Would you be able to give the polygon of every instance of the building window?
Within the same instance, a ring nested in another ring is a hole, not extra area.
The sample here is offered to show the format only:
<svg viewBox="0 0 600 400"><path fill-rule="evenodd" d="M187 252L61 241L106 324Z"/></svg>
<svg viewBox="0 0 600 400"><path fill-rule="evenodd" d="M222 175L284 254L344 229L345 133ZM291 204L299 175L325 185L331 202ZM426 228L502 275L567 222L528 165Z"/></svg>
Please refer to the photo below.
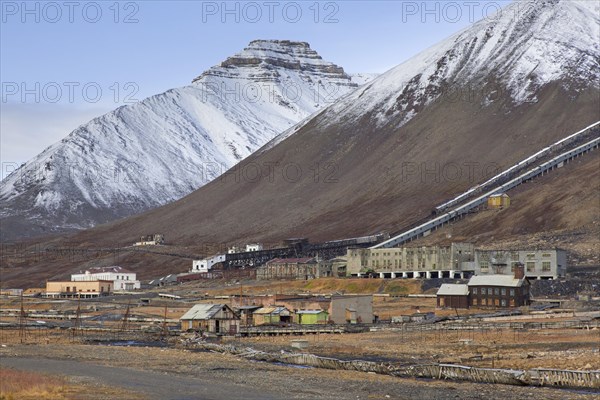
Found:
<svg viewBox="0 0 600 400"><path fill-rule="evenodd" d="M551 262L549 261L543 261L542 264L542 271L549 272L547 271L551 271Z"/></svg>
<svg viewBox="0 0 600 400"><path fill-rule="evenodd" d="M501 306L506 307L506 301L507 300L503 299L501 301Z"/></svg>
<svg viewBox="0 0 600 400"><path fill-rule="evenodd" d="M499 293L499 288L494 288L494 293L495 295L499 295L500 291Z"/></svg>
<svg viewBox="0 0 600 400"><path fill-rule="evenodd" d="M481 262L480 263L480 267L482 271L486 271L486 273L489 267L489 265L487 261L483 261Z"/></svg>
<svg viewBox="0 0 600 400"><path fill-rule="evenodd" d="M473 288L473 294L477 295L476 294L478 293L478 289L477 288Z"/></svg>
<svg viewBox="0 0 600 400"><path fill-rule="evenodd" d="M515 289L510 289L510 296L514 296L515 294Z"/></svg>
<svg viewBox="0 0 600 400"><path fill-rule="evenodd" d="M527 262L526 264L527 272L534 272L535 270L535 262Z"/></svg>
<svg viewBox="0 0 600 400"><path fill-rule="evenodd" d="M501 293L503 296L506 295L506 288L502 288L501 291Z"/></svg>
<svg viewBox="0 0 600 400"><path fill-rule="evenodd" d="M546 258L550 258L551 256L551 254L549 253L544 253L543 252L542 257Z"/></svg>
<svg viewBox="0 0 600 400"><path fill-rule="evenodd" d="M526 257L528 258L526 259L535 259L535 253L528 253Z"/></svg>

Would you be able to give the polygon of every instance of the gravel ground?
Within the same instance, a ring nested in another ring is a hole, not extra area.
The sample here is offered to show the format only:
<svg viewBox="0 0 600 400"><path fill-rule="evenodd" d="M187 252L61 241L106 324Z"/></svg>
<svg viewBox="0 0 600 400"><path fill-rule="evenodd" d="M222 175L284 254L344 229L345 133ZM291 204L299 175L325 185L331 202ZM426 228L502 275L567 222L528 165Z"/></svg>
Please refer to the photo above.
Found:
<svg viewBox="0 0 600 400"><path fill-rule="evenodd" d="M42 370L48 372L95 379L104 384L122 387L125 392L134 390L141 398L182 399L232 399L236 398L255 399L403 399L514 399L521 398L554 400L563 399L598 399L598 394L543 388L404 379L349 371L336 371L293 367L241 360L228 355L168 348L123 347L65 344L45 345L10 345L0 349L0 365L18 365L22 369ZM99 392L96 397L89 398L107 399Z"/></svg>

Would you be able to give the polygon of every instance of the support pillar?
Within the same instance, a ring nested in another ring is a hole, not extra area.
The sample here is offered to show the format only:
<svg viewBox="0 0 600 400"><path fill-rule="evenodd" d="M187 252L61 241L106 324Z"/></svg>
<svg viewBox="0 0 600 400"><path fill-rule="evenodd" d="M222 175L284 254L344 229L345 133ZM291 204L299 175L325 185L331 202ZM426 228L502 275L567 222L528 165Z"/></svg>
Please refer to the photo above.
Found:
<svg viewBox="0 0 600 400"><path fill-rule="evenodd" d="M425 274L426 279L431 279L431 273L430 271L426 271Z"/></svg>
<svg viewBox="0 0 600 400"><path fill-rule="evenodd" d="M402 278L408 278L408 273L406 272L402 272Z"/></svg>
<svg viewBox="0 0 600 400"><path fill-rule="evenodd" d="M382 272L379 273L379 278L384 279L384 273Z"/></svg>

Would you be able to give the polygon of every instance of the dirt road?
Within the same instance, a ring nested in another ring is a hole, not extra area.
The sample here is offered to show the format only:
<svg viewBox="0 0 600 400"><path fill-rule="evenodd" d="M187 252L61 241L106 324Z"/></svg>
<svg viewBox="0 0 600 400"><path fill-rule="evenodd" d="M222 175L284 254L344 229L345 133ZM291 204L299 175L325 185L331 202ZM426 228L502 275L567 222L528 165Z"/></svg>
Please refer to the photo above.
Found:
<svg viewBox="0 0 600 400"><path fill-rule="evenodd" d="M198 399L209 400L243 399L250 400L277 399L274 395L239 385L234 385L213 380L181 376L175 376L157 372L143 371L128 368L110 367L85 362L34 358L1 358L0 366L33 371L79 377L92 378L105 385L119 387L142 395L145 399L176 400Z"/></svg>

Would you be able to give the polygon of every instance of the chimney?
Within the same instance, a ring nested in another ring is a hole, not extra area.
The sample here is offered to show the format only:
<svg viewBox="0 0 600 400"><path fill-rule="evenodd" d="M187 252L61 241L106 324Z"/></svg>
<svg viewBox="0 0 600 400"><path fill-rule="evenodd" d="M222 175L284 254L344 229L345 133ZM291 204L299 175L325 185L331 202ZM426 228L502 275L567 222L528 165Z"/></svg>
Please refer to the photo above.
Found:
<svg viewBox="0 0 600 400"><path fill-rule="evenodd" d="M525 271L524 264L520 262L519 262L515 264L514 269L514 278L517 279L524 279L525 277Z"/></svg>

